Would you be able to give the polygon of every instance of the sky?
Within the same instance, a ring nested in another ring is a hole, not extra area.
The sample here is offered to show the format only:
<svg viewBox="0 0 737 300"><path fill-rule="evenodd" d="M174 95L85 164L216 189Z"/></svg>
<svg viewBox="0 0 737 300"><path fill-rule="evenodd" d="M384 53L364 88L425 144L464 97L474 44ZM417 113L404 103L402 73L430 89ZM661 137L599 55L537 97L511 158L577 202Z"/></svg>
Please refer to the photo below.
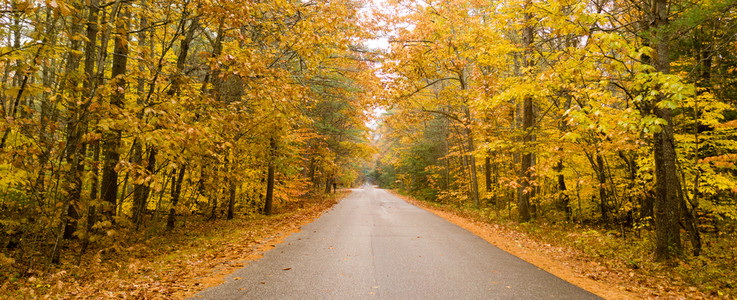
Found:
<svg viewBox="0 0 737 300"><path fill-rule="evenodd" d="M373 131L372 138L377 138L381 136L376 134L378 129L381 116L386 113L386 109L382 107L375 108L369 113L371 117L365 124ZM388 36L380 36L373 39L366 40L363 44L370 49L379 49L389 53L390 47ZM388 9L385 0L371 0L370 4L364 6L359 13L363 18L370 18L372 11L377 10L383 10Z"/></svg>
<svg viewBox="0 0 737 300"><path fill-rule="evenodd" d="M360 10L359 14L364 18L369 18L373 10L382 10L387 9L386 0L370 0L372 3L366 5ZM364 45L372 49L381 49L387 51L389 50L389 43L387 37L376 37L378 38L368 40L364 42Z"/></svg>

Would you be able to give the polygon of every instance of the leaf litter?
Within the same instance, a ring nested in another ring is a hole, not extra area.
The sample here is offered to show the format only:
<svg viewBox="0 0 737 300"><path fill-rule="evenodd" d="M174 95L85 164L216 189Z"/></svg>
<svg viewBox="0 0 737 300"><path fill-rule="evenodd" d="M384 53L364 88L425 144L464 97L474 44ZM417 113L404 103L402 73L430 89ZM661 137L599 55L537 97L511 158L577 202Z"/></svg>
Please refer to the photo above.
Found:
<svg viewBox="0 0 737 300"><path fill-rule="evenodd" d="M129 241L125 247L119 246L114 249L100 249L96 252L86 254L79 260L73 256L75 251L68 251L63 264L46 272L38 271L38 275L20 279L12 283L8 282L0 284L0 299L29 298L58 299L183 299L194 295L199 291L223 283L226 276L245 266L251 261L261 258L264 252L272 249L291 234L300 231L301 226L311 222L349 193L346 190L322 199L305 200L302 208L284 208L285 212L269 216L205 222L188 222L187 226L168 233L162 233L151 238Z"/></svg>

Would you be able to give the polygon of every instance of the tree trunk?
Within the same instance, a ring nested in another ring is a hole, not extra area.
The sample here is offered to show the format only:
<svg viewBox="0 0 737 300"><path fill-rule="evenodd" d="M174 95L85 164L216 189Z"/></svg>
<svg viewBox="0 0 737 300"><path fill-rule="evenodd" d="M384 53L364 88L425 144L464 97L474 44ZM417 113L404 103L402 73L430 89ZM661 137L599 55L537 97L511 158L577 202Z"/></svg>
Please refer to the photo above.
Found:
<svg viewBox="0 0 737 300"><path fill-rule="evenodd" d="M313 156L310 160L310 165L307 177L310 181L312 183L312 187L313 189L318 186L318 183L316 181L315 183L316 166L316 162L314 157Z"/></svg>
<svg viewBox="0 0 737 300"><path fill-rule="evenodd" d="M565 213L567 222L572 220L572 208L570 202L570 197L568 193L564 174L562 173L564 169L564 159L560 158L554 168L554 170L557 174L557 181L559 194L558 201L560 209ZM565 101L562 106L562 109L570 109L574 97L570 93L570 91L563 89ZM558 126L557 126L561 133L566 133L568 130L567 121L564 116L562 116L558 121ZM557 148L557 151L562 152L563 148ZM570 46L568 42L566 44Z"/></svg>
<svg viewBox="0 0 737 300"><path fill-rule="evenodd" d="M695 171L693 182L693 197L690 199L684 195L683 187L679 188L681 192L680 196L682 200L681 210L684 215L686 224L692 243L694 256L699 256L701 252L701 238L698 229L698 215L699 199L701 196L700 186L701 174L701 168L697 167ZM698 37L699 41L697 49L701 63L701 77L696 86L702 87L705 90L711 90L712 53L710 44L704 42L705 35L703 27L699 30ZM693 126L694 148L692 162L696 167L701 159L700 150L701 147L700 142L699 128L700 124L701 110L697 99L694 106L693 117L694 122ZM691 206L690 210L686 204L686 200ZM685 177L682 182L686 184ZM682 178L684 176L682 171Z"/></svg>
<svg viewBox="0 0 737 300"><path fill-rule="evenodd" d="M180 51L177 57L177 72L171 81L171 87L167 92L168 95L178 95L180 90L180 85L183 84L182 76L188 54L189 46L193 37L194 32L198 26L198 18L194 17L190 25L189 29L180 44ZM172 182L172 201L167 221L167 230L174 229L176 212L175 208L179 200L181 192L181 187L183 183L184 175L187 166L186 162L180 166L180 170L177 179ZM185 29L186 20L189 15L188 6L189 2L186 2L182 15L182 20L180 24L182 33Z"/></svg>
<svg viewBox="0 0 737 300"><path fill-rule="evenodd" d="M149 192L148 183L144 182L140 184L134 184L133 200L134 204L133 217L137 228L142 224L145 214ZM140 17L138 39L138 45L141 50L146 48L149 30L145 30L148 26L148 20L144 12ZM133 143L133 152L131 156L131 162L140 165L143 163L143 142L140 138L136 138ZM137 88L138 98L138 104L145 107L146 103L145 90L145 77L142 75L138 78ZM154 168L146 164L146 173L142 174L136 174L136 177L147 176L153 175ZM141 7L144 11L148 8L147 0L140 0ZM145 67L143 63L139 63L138 71L144 75ZM138 119L143 119L145 115L143 109L138 114ZM155 152L152 145L148 145L148 150L150 154ZM149 155L148 163L151 164L152 155ZM147 61L148 57L142 57L143 61ZM153 162L155 165L155 154Z"/></svg>
<svg viewBox="0 0 737 300"><path fill-rule="evenodd" d="M13 87L20 87L16 97L9 97L8 104L3 106L3 112L5 112L5 118L15 118L21 100L26 89L30 74L22 74L25 72L14 72L12 83ZM21 39L23 27L21 20L21 14L15 13L13 15L13 24L12 28L13 32L13 36L12 49L19 49L21 45ZM12 130L12 126L7 126L0 140L0 151L4 150L5 145L10 133ZM39 56L44 45L47 41L47 37L44 37L42 45L40 45L34 57L31 61L36 61ZM16 69L21 69L21 65L22 63L20 59L15 59L14 64ZM11 10L16 10L18 5L14 2L11 2ZM4 68L8 70L12 68Z"/></svg>
<svg viewBox="0 0 737 300"><path fill-rule="evenodd" d="M533 179L532 167L534 166L532 149L531 149L533 118L534 118L532 110L532 99L529 97L525 97L523 105L523 152L521 156L520 183L521 192L519 196L519 218L520 222L526 222L531 219L530 206L530 200L532 193L532 188L531 183Z"/></svg>
<svg viewBox="0 0 737 300"><path fill-rule="evenodd" d="M90 199L91 203L88 208L86 223L86 229L87 233L82 242L81 254L85 253L89 243L89 235L92 233L94 224L97 222L97 207L94 203L98 200L98 194L99 190L98 188L99 182L98 177L99 179L98 165L100 157L100 151L99 140L93 150L93 156L92 158L93 164L91 172L92 174L90 181Z"/></svg>
<svg viewBox="0 0 737 300"><path fill-rule="evenodd" d="M681 213L681 206L678 195L678 181L675 161L676 157L674 141L673 114L670 108L660 108L654 102L652 106L656 116L663 119L667 124L662 125L662 130L654 134L654 153L656 185L655 213L656 235L656 259L663 261L671 259L682 253L679 222ZM669 25L668 16L668 0L653 0L651 9L653 13L652 32L657 55L653 63L656 71L666 74L670 72L670 41L667 30ZM662 91L656 101L661 100L664 95Z"/></svg>
<svg viewBox="0 0 737 300"><path fill-rule="evenodd" d="M478 208L480 203L479 196L478 180L477 175L477 171L475 157L473 153L474 145L473 139L470 128L467 128L467 141L469 145L469 153L468 155L469 159L471 183L471 194L474 205L474 207Z"/></svg>
<svg viewBox="0 0 737 300"><path fill-rule="evenodd" d="M142 224L146 211L148 200L150 193L149 183L143 183L141 184L135 184L133 193L134 201L134 221L137 228ZM145 166L145 174L139 174L138 176L151 176L155 173L156 159L156 149L151 145L149 145L148 154ZM142 162L142 157L138 157L139 162ZM142 149L134 149L134 151L142 151Z"/></svg>
<svg viewBox="0 0 737 300"><path fill-rule="evenodd" d="M477 209L479 206L479 193L477 173L475 157L473 153L475 147L471 127L470 129L470 124L466 124L465 129L466 138L468 146L467 153L470 172L471 186L471 195L474 205ZM470 122L471 117L470 113L470 109L466 108L466 114L467 122Z"/></svg>
<svg viewBox="0 0 737 300"><path fill-rule="evenodd" d="M487 153L484 163L485 181L486 191L487 193L491 193L492 191L491 164L492 166L490 153Z"/></svg>
<svg viewBox="0 0 737 300"><path fill-rule="evenodd" d="M125 76L127 69L128 43L128 30L127 25L130 18L130 11L127 3L121 1L119 10L123 14L116 19L116 36L112 64L111 75L113 87L112 95L110 101L110 106L114 109L118 109L122 110L125 104L125 95L126 81ZM118 173L115 168L120 159L121 133L121 129L111 129L103 134L103 152L105 156L103 164L101 187L101 199L106 205L103 209L105 215L112 220L115 214L116 202L118 190Z"/></svg>
<svg viewBox="0 0 737 300"><path fill-rule="evenodd" d="M275 174L275 165L274 161L276 157L276 140L273 136L270 139L270 152L268 164L267 185L266 194L264 204L264 215L271 215L272 213L273 192L274 188ZM327 188L329 189L329 184Z"/></svg>
<svg viewBox="0 0 737 300"><path fill-rule="evenodd" d="M68 206L66 214L68 218L65 220L64 239L71 239L77 228L79 214L76 207L79 203L82 189L82 181L81 177L82 165L82 143L81 138L83 134L80 127L81 119L83 114L80 106L77 102L77 91L79 83L77 73L80 62L79 56L70 53L67 61L64 88L70 94L68 104L67 102L68 110L66 118L67 140L65 159L68 164L68 168L65 173L66 189ZM76 19L71 27L71 34L75 35L80 33L82 29L81 19ZM73 51L79 51L81 44L81 40L72 40L70 47ZM81 10L81 6L76 8Z"/></svg>
<svg viewBox="0 0 737 300"><path fill-rule="evenodd" d="M184 82L184 69L191 42L194 36L194 33L197 29L199 25L199 20L197 15L192 20L190 26L186 32L184 37L181 41L180 46L180 51L178 56L176 65L177 67L177 73L173 75L171 88L166 92L170 95L175 95L179 93L181 86ZM189 14L186 5L182 16L183 20L181 24L182 28L182 32L184 32L185 20Z"/></svg>
<svg viewBox="0 0 737 300"><path fill-rule="evenodd" d="M572 213L570 205L570 198L567 193L567 189L565 181L565 177L562 173L564 168L563 159L559 159L554 169L556 173L557 171L557 176L558 190L560 194L559 197L559 202L562 209L565 213L567 222L571 220Z"/></svg>
<svg viewBox="0 0 737 300"><path fill-rule="evenodd" d="M78 165L81 161L79 154L80 141L79 122L80 108L77 104L76 94L77 86L79 83L77 74L76 74L80 61L79 57L73 53L69 53L66 62L62 93L69 93L67 105L68 109L66 117L66 129L67 137L64 158L68 165L64 173L64 179L63 190L66 195L62 202L60 217L60 226L51 255L51 262L57 265L60 261L61 248L63 247L63 240L72 238L77 226L79 215L76 208L80 198L82 185L81 178ZM70 35L77 35L81 30L81 23L79 19L74 19L70 31ZM78 40L71 40L69 48L73 51L79 51L82 42ZM81 5L77 5L76 9L81 10Z"/></svg>
<svg viewBox="0 0 737 300"><path fill-rule="evenodd" d="M606 177L604 161L602 156L598 149L596 149L596 162L595 166L598 180L598 188L599 192L600 204L601 221L605 226L609 223L608 208L608 196L606 188Z"/></svg>
<svg viewBox="0 0 737 300"><path fill-rule="evenodd" d="M690 211L686 203L687 199L684 194L679 181L679 200L684 219L685 227L689 234L689 235L693 249L693 256L699 256L702 248L700 234L698 230L696 221L697 217L696 210L697 207L692 205L692 209Z"/></svg>
<svg viewBox="0 0 737 300"><path fill-rule="evenodd" d="M655 197L652 192L653 191L646 190L647 194L643 197L640 200L641 211L640 212L640 218L644 219L651 218L649 219L654 219L654 201Z"/></svg>
<svg viewBox="0 0 737 300"><path fill-rule="evenodd" d="M176 210L176 206L180 198L182 185L186 168L186 165L182 165L176 178L172 178L171 197L171 205L168 216L167 221L167 231L172 230L175 224Z"/></svg>
<svg viewBox="0 0 737 300"><path fill-rule="evenodd" d="M230 220L234 218L234 208L236 197L236 187L235 180L231 178L229 188L229 197L228 208L227 219Z"/></svg>
<svg viewBox="0 0 737 300"><path fill-rule="evenodd" d="M527 222L531 220L530 207L530 198L532 194L531 182L533 181L533 172L532 168L534 164L532 149L534 118L533 101L531 96L527 95L523 99L522 128L523 138L523 152L521 156L520 182L521 188L518 201L519 217L519 222ZM532 57L532 50L534 35L534 30L532 26L532 15L529 13L524 13L525 25L522 33L523 43L525 47L524 67L527 73L533 66ZM524 5L525 9L531 7L531 1L527 0Z"/></svg>
<svg viewBox="0 0 737 300"><path fill-rule="evenodd" d="M214 196L212 192L210 194L210 198L212 203L210 216L207 220L215 220L217 219L217 215L218 199L219 198L221 194L221 190L220 189L216 189Z"/></svg>
<svg viewBox="0 0 737 300"><path fill-rule="evenodd" d="M325 185L324 192L325 194L329 194L331 191L333 179L331 174L330 176L326 177L325 181Z"/></svg>
<svg viewBox="0 0 737 300"><path fill-rule="evenodd" d="M223 84L223 80L220 75L220 68L215 68L206 74L202 86L202 90L203 94L208 93L208 84L212 82L213 88L212 93L214 97L215 101L220 101L222 92ZM224 38L224 26L225 18L222 18L219 24L216 38L212 46L213 48L211 56L212 59L217 59L222 53L222 42ZM243 88L242 85L238 88Z"/></svg>
<svg viewBox="0 0 737 300"><path fill-rule="evenodd" d="M50 113L52 109L52 104L50 98L52 95L52 91L44 91L41 100L41 109L38 121L39 127L38 129L39 143L42 148L47 149L51 148L52 135L48 130L51 119ZM39 167L37 177L33 189L40 194L40 201L43 202L46 196L45 186L46 170L46 165L50 158L42 154L38 159L38 163ZM51 47L55 47L57 42L56 19L50 6L46 11L46 36L50 38L48 42ZM55 64L51 61L44 64L42 75L42 82L44 87L52 87L56 77L54 71ZM3 104L0 110L4 109L4 103L2 97L0 97L0 104ZM3 80L2 85L0 89L5 90L5 81ZM10 68L5 68L6 72L9 72Z"/></svg>

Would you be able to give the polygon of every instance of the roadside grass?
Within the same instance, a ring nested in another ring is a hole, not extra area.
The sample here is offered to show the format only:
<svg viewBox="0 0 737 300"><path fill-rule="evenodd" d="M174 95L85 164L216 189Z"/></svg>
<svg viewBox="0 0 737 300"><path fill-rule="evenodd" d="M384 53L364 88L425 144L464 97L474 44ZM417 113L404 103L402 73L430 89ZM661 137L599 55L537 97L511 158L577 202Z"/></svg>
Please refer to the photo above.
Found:
<svg viewBox="0 0 737 300"><path fill-rule="evenodd" d="M498 215L491 209L480 209L428 201L421 201L421 205L447 212L468 220L491 225L502 235L514 240L520 247L532 249L559 262L580 276L604 283L617 285L619 289L643 298L694 299L716 298L733 299L737 298L737 261L734 256L737 249L736 236L702 234L703 250L701 256L684 255L680 260L667 263L654 262L654 231L645 228L633 229L620 228L613 230L583 225L572 222L553 222L543 217L528 223L520 223ZM685 253L691 253L690 244L684 239Z"/></svg>
<svg viewBox="0 0 737 300"><path fill-rule="evenodd" d="M106 246L88 250L86 254L79 258L79 246L75 242L67 249L60 265L49 265L44 268L32 269L22 274L11 268L0 270L1 277L9 279L0 284L0 299L25 299L38 298L61 299L92 299L109 298L132 299L183 299L209 287L219 284L225 276L246 265L251 260L259 258L261 253L272 248L290 233L298 231L300 227L310 222L347 195L350 191L340 191L336 194L314 197L285 205L277 210L272 216L238 216L232 220L207 221L203 218L187 220L184 226L169 232L135 232L131 230L122 230Z"/></svg>

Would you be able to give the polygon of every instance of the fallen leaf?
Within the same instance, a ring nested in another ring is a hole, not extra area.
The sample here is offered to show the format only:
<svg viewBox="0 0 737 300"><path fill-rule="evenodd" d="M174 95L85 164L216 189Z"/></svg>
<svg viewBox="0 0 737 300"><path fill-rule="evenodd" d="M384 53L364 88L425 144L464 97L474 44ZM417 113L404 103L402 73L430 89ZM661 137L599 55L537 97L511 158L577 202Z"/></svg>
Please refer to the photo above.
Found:
<svg viewBox="0 0 737 300"><path fill-rule="evenodd" d="M291 267L286 267L288 268L284 268L281 270L291 270Z"/></svg>

